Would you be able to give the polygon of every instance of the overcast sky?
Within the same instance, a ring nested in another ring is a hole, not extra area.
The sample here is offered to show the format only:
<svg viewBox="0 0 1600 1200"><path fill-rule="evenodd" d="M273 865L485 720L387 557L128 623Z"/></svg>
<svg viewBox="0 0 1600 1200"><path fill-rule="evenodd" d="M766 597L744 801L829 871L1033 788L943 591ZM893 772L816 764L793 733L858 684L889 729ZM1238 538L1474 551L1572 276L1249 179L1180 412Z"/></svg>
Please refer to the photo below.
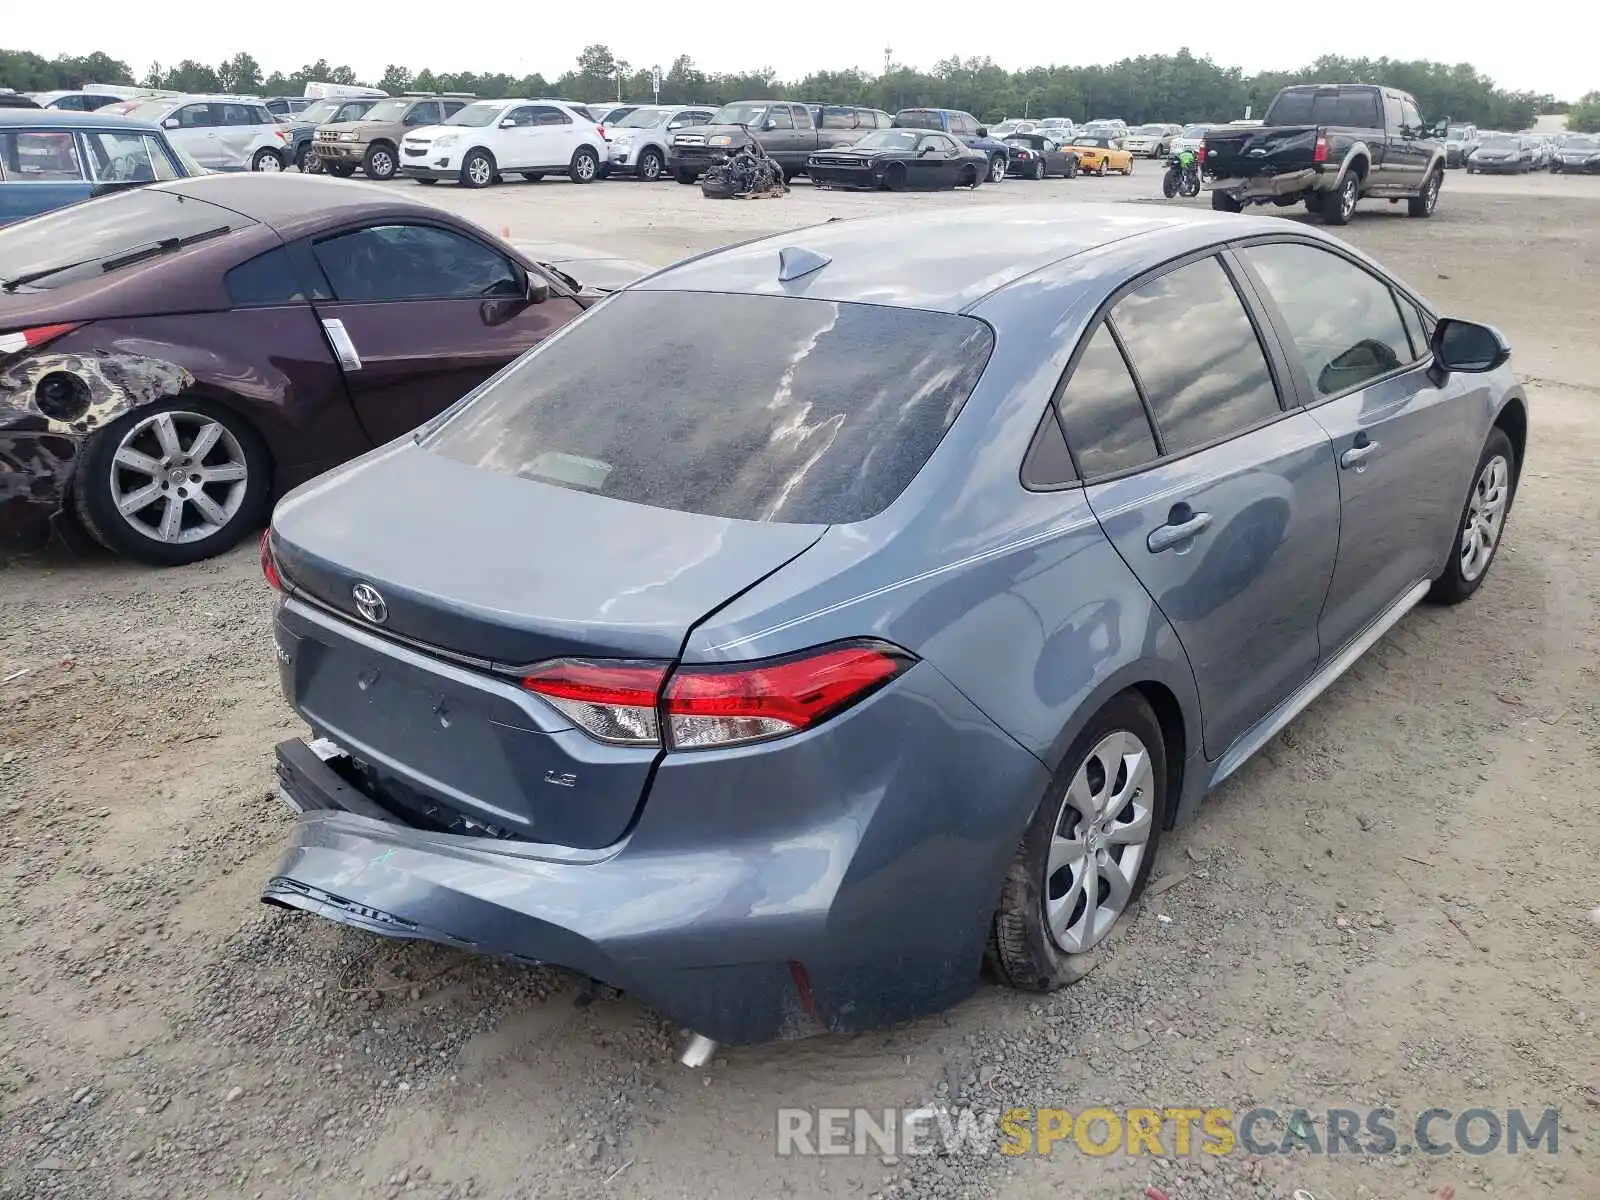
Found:
<svg viewBox="0 0 1600 1200"><path fill-rule="evenodd" d="M245 6L178 0L154 7L109 0L83 0L67 9L12 0L0 25L0 45L53 55L103 49L143 74L153 59L168 65L187 57L213 64L245 49L267 70L292 71L317 56L352 65L363 78L376 79L390 61L442 71L541 73L552 79L572 66L583 45L601 41L634 67L669 66L676 54L689 53L703 71L727 71L770 65L784 78L798 78L813 69L881 70L884 46L893 46L895 62L926 68L947 56L989 56L1008 69L1059 62L1074 65L1188 48L1246 71L1299 66L1323 53L1472 63L1508 89L1546 91L1569 100L1600 86L1600 66L1592 38L1573 36L1577 20L1524 21L1480 0L1444 5L1356 5L1345 18L1313 19L1311 7L1276 9L1244 4L1199 5L1179 0L1150 0L1127 10L1116 6L1091 14L1036 0L949 10L949 19L930 21L928 6L824 0L806 5L780 5L781 20L769 25L759 4L712 8L615 0L608 4L472 5L448 17L403 4Z"/></svg>

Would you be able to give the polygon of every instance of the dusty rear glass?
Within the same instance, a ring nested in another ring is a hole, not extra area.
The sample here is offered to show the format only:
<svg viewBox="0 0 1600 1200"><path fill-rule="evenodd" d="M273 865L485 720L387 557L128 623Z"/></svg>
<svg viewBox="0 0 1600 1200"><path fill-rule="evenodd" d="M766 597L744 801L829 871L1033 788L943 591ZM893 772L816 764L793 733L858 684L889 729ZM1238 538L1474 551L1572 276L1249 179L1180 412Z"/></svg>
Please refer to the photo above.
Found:
<svg viewBox="0 0 1600 1200"><path fill-rule="evenodd" d="M1264 118L1267 125L1324 125L1381 128L1383 124L1376 91L1366 89L1304 88L1283 91L1274 101Z"/></svg>
<svg viewBox="0 0 1600 1200"><path fill-rule="evenodd" d="M869 518L895 500L925 463L973 390L994 347L990 329L978 320L953 314L796 298L671 291L625 291L533 352L438 427L423 444L441 454L476 467L653 506L735 519L797 523L845 523Z"/></svg>

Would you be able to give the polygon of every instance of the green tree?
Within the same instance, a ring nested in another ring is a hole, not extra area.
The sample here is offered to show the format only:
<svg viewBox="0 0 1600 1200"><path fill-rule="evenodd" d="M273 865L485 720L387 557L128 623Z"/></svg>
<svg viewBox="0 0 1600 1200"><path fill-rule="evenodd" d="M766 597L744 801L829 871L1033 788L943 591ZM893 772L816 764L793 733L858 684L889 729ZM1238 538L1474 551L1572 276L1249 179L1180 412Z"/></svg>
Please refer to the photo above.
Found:
<svg viewBox="0 0 1600 1200"><path fill-rule="evenodd" d="M397 95L413 87L413 77L409 68L399 64L389 64L375 86L393 95Z"/></svg>
<svg viewBox="0 0 1600 1200"><path fill-rule="evenodd" d="M167 71L160 86L175 91L191 93L204 93L221 91L221 82L215 69L194 60L186 59Z"/></svg>
<svg viewBox="0 0 1600 1200"><path fill-rule="evenodd" d="M1590 133L1600 133L1600 91L1591 91L1583 96L1569 108L1567 127L1570 131Z"/></svg>
<svg viewBox="0 0 1600 1200"><path fill-rule="evenodd" d="M248 52L239 52L218 67L217 72L223 91L235 94L253 94L262 91L262 76L260 66Z"/></svg>

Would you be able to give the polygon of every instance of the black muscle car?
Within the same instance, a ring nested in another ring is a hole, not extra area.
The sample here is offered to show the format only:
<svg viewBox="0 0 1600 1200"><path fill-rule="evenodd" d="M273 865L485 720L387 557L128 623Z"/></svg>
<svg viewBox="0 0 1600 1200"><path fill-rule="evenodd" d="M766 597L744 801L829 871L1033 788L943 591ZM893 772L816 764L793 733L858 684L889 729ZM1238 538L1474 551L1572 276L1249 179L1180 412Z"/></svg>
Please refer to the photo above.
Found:
<svg viewBox="0 0 1600 1200"><path fill-rule="evenodd" d="M1051 177L1074 178L1078 170L1078 155L1070 150L1066 150L1051 137L1040 133L1020 133L1007 136L1004 140L1009 152L1007 175L1040 180Z"/></svg>
<svg viewBox="0 0 1600 1200"><path fill-rule="evenodd" d="M909 128L880 130L867 134L851 146L819 151L810 156L806 172L815 184L835 187L886 188L893 190L952 188L959 186L977 187L988 175L990 164L986 152L968 147L943 132Z"/></svg>

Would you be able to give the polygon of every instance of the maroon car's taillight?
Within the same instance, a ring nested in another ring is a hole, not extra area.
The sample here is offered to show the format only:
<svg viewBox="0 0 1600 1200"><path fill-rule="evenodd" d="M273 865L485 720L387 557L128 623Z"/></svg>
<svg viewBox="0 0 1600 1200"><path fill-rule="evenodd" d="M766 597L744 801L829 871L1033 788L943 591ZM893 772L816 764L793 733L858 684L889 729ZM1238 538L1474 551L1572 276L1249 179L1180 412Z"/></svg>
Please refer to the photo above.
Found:
<svg viewBox="0 0 1600 1200"><path fill-rule="evenodd" d="M12 354L41 347L49 342L81 327L82 322L72 322L40 326L11 332L0 333L0 354Z"/></svg>
<svg viewBox="0 0 1600 1200"><path fill-rule="evenodd" d="M286 591L284 584L273 554L270 541L271 533L270 529L263 532L259 545L259 554L261 569L266 582L275 590L282 592Z"/></svg>
<svg viewBox="0 0 1600 1200"><path fill-rule="evenodd" d="M680 750L722 747L772 739L813 728L867 698L913 665L915 658L899 648L877 641L835 643L783 658L743 664L681 666L674 672L668 664L619 660L560 660L538 666L523 676L522 687L544 698L592 737L612 744L661 745Z"/></svg>

